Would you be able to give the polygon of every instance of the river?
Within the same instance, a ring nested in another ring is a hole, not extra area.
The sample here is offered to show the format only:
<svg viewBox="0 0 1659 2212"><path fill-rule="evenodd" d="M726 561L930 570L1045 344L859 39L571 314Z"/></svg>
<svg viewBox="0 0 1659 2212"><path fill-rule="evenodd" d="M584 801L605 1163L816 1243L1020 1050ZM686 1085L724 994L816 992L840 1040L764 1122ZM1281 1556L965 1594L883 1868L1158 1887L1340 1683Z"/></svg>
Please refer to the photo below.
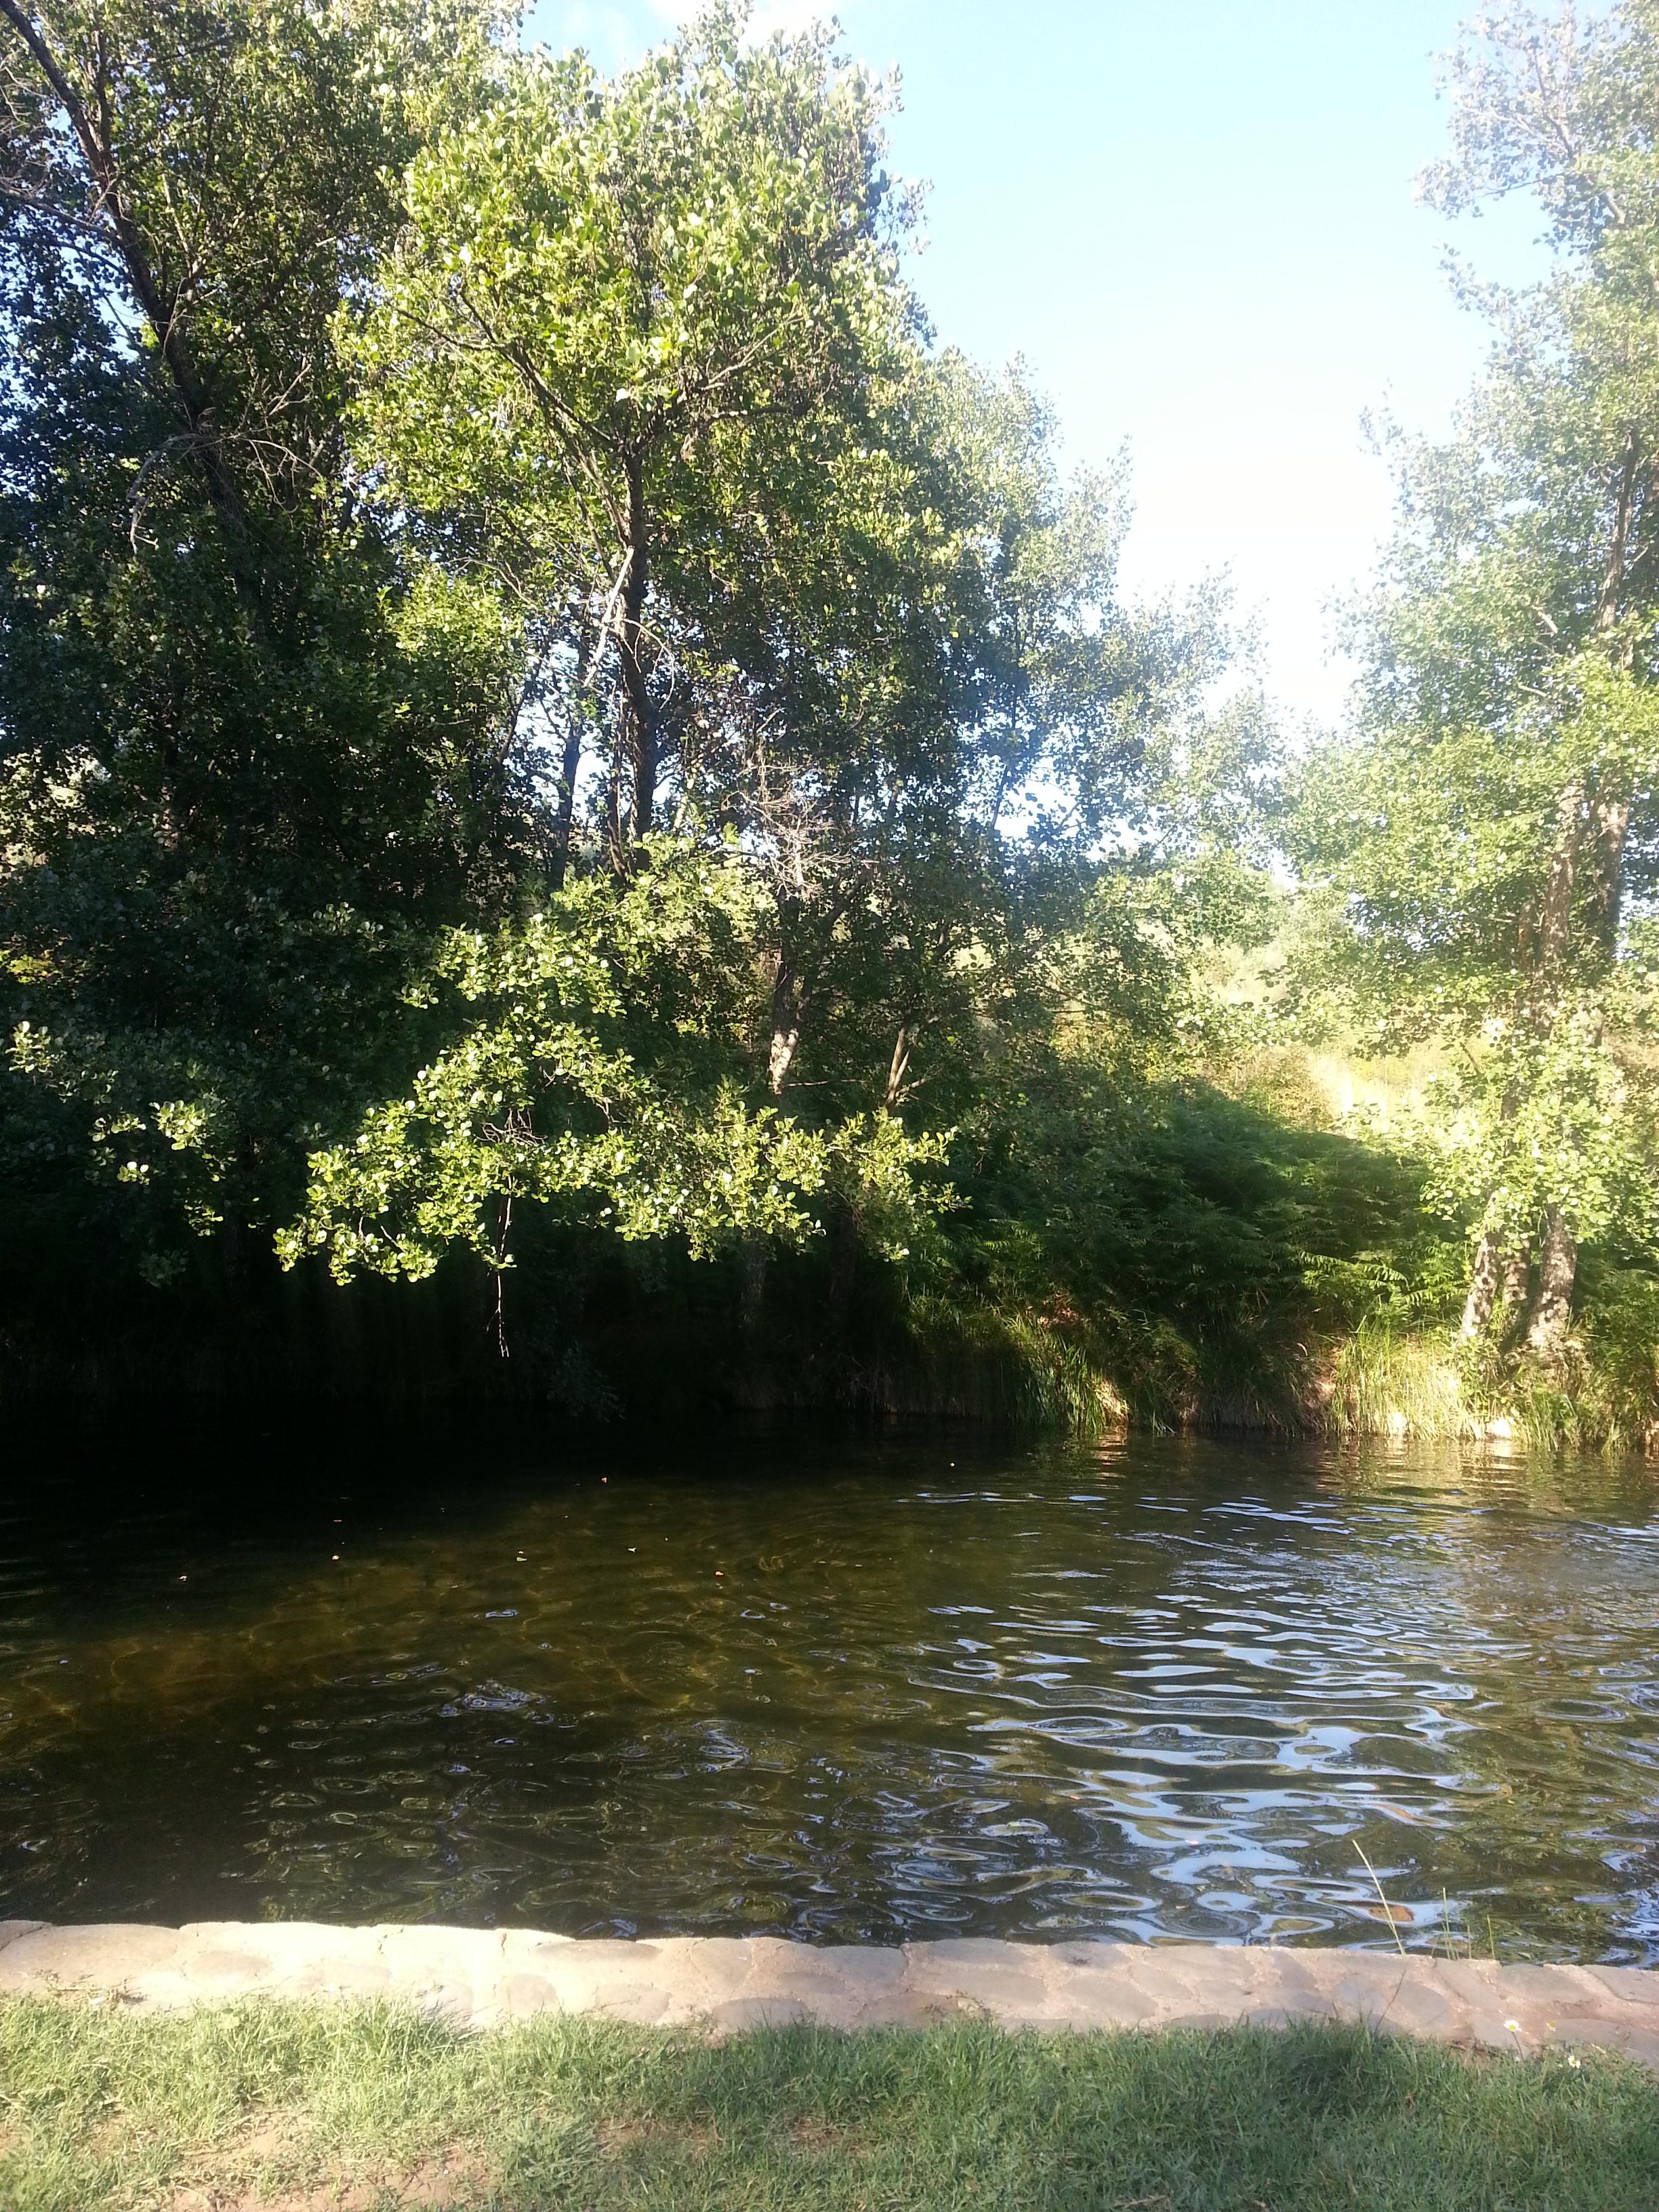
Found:
<svg viewBox="0 0 1659 2212"><path fill-rule="evenodd" d="M1659 1488L1641 1467L1486 1462L1443 1449L1276 1449L1139 1437L1100 1446L782 1436L577 1452L466 1429L350 1438L146 1431L13 1439L0 1518L0 1913L50 1918L305 1917L532 1924L574 1935L770 1932L821 1941L974 1935L1335 1942L1659 1964Z"/></svg>

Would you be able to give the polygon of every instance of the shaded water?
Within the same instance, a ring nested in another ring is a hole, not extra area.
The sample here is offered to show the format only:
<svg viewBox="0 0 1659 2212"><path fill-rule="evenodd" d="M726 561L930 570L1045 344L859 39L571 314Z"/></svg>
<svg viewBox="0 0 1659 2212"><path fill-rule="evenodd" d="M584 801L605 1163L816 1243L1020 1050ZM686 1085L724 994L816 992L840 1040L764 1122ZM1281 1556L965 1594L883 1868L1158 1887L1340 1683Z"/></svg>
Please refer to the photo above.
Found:
<svg viewBox="0 0 1659 2212"><path fill-rule="evenodd" d="M818 1443L798 1439L578 1466L480 1441L292 1452L274 1443L13 1446L0 1510L0 1914L49 1917L433 1919L542 1925L569 1933L769 1932L840 1940L963 1933L1394 1942L1366 1856L1409 1943L1659 1963L1659 1493L1641 1469L1485 1466L1447 1452L1278 1453L1140 1438L1106 1447Z"/></svg>

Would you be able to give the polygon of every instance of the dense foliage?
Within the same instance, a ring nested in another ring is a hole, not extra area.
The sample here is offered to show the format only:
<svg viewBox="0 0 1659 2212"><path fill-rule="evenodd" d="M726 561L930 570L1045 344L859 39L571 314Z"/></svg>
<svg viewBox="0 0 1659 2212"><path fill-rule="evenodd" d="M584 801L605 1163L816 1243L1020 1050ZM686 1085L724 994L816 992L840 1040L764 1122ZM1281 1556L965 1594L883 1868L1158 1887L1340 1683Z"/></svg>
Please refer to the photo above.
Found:
<svg viewBox="0 0 1659 2212"><path fill-rule="evenodd" d="M1529 1352L1558 1364L1567 1346L1580 1244L1649 1262L1656 1250L1653 899L1659 886L1659 720L1654 687L1659 607L1659 389L1653 369L1659 330L1659 9L1635 0L1603 17L1543 19L1517 9L1490 20L1456 70L1455 157L1429 179L1442 205L1527 189L1540 204L1557 255L1554 273L1532 292L1486 297L1499 338L1490 372L1449 445L1401 451L1402 526L1377 591L1356 625L1367 669L1354 736L1311 763L1297 828L1299 858L1328 898L1322 978L1383 1044L1434 1040L1447 1054L1423 1115L1433 1197L1476 1238L1462 1331L1467 1340L1522 1332Z"/></svg>
<svg viewBox="0 0 1659 2212"><path fill-rule="evenodd" d="M1127 483L1059 468L1056 426L1018 370L997 380L935 343L902 270L912 206L884 170L884 91L817 33L757 43L726 3L617 78L532 50L489 0L0 0L0 1323L11 1373L231 1380L287 1335L285 1378L425 1381L434 1330L465 1370L594 1404L734 1395L1286 1420L1317 1411L1330 1341L1382 1316L1438 1327L1474 1238L1466 1333L1487 1344L1508 1279L1540 1360L1565 1357L1577 1265L1644 1269L1653 1249L1645 943L1653 788L1648 83L1659 27L1642 3L1581 34L1501 26L1463 83L1455 195L1532 185L1552 210L1564 273L1537 298L1501 303L1505 343L1455 451L1408 455L1402 537L1363 625L1370 671L1354 734L1284 779L1248 661L1216 589L1137 605L1117 586ZM1386 1143L1336 1127L1292 1048L1285 986L1217 991L1274 929L1297 949L1288 992L1369 1048L1431 1048L1444 1065ZM1308 889L1287 929L1286 854Z"/></svg>

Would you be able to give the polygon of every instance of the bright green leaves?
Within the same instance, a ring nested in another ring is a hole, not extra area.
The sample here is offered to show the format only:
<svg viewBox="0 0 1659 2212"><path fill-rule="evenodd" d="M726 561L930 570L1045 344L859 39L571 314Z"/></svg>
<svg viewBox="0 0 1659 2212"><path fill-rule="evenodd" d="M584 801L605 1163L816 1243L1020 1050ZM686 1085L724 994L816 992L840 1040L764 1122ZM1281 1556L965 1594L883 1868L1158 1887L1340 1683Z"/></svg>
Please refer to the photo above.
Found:
<svg viewBox="0 0 1659 2212"><path fill-rule="evenodd" d="M448 1249L471 1249L494 1268L506 1266L512 1205L533 1202L630 1242L678 1237L699 1257L739 1237L798 1243L818 1231L824 1204L855 1208L877 1246L896 1252L928 1203L912 1171L940 1158L939 1144L909 1139L889 1116L861 1116L827 1129L808 1129L769 1108L750 1110L728 1070L731 1024L739 1017L745 960L753 956L754 900L734 867L708 867L658 840L648 866L624 883L594 878L574 885L526 924L493 933L454 933L442 942L421 997L453 991L465 1008L455 1040L416 1074L406 1096L372 1109L352 1140L313 1153L304 1211L276 1241L284 1264L319 1251L341 1280L359 1269L416 1279L430 1273Z"/></svg>
<svg viewBox="0 0 1659 2212"><path fill-rule="evenodd" d="M1528 1338L1534 1350L1559 1349L1578 1238L1651 1247L1656 1231L1650 1170L1656 1097L1645 1037L1653 1018L1652 976L1636 942L1659 881L1659 386L1651 372L1659 321L1652 285L1659 189L1651 131L1651 88L1659 76L1659 16L1642 0L1592 21L1545 23L1520 10L1483 20L1457 67L1459 163L1438 179L1443 197L1459 204L1522 187L1537 191L1552 216L1560 260L1550 282L1523 295L1492 299L1504 343L1453 441L1407 457L1401 531L1358 634L1366 653L1360 733L1310 763L1292 837L1323 918L1312 977L1381 1051L1438 1042L1452 1064L1424 1099L1421 1125L1435 1194L1524 1273L1528 1243L1543 1240L1543 1271ZM1465 1326L1474 1332L1492 1292L1477 1270Z"/></svg>
<svg viewBox="0 0 1659 2212"><path fill-rule="evenodd" d="M218 501L246 511L268 498L287 506L312 495L329 472L343 384L328 329L342 295L362 285L397 222L397 181L447 97L480 67L499 14L488 0L247 0L204 11L167 0L37 0L24 11L51 77L11 22L0 33L20 58L19 84L38 105L35 143L15 155L53 180L53 192L32 195L27 220L82 263L81 279L121 304L118 318L153 355L166 391L173 441L151 454L144 489L177 471L202 473Z"/></svg>
<svg viewBox="0 0 1659 2212"><path fill-rule="evenodd" d="M1419 1125L1434 1193L1448 1212L1522 1243L1557 1209L1581 1237L1644 1243L1659 1228L1650 1199L1653 1084L1639 1041L1652 988L1628 936L1626 901L1645 895L1648 854L1631 834L1659 772L1659 694L1595 647L1557 664L1504 728L1386 722L1309 764L1295 833L1323 927L1304 946L1304 983L1351 1019L1362 1043L1385 1054L1435 1042L1452 1059L1423 1099Z"/></svg>
<svg viewBox="0 0 1659 2212"><path fill-rule="evenodd" d="M885 244L877 93L860 75L838 69L822 39L747 50L731 10L713 9L682 40L612 82L599 78L583 58L532 55L502 65L495 98L415 162L409 179L410 228L379 280L373 312L341 325L368 380L361 426L365 456L396 500L460 532L488 566L542 567L543 586L609 594L634 535L646 533L653 583L667 602L778 556L842 466L878 380L898 357L910 313ZM629 516L629 467L642 471L643 514Z"/></svg>
<svg viewBox="0 0 1659 2212"><path fill-rule="evenodd" d="M1599 1009L1582 1004L1565 1006L1550 1021L1491 1021L1473 1053L1454 1063L1427 1087L1421 1146L1430 1167L1427 1196L1453 1218L1472 1219L1512 1247L1524 1246L1553 1209L1561 1212L1579 1237L1615 1250L1650 1252L1659 1246L1659 1205L1650 1170L1659 1131L1651 1086L1607 1041Z"/></svg>
<svg viewBox="0 0 1659 2212"><path fill-rule="evenodd" d="M0 1084L0 1156L21 1181L52 1188L70 1219L119 1220L153 1275L181 1266L203 1231L272 1225L298 1203L306 1153L430 1047L398 997L399 973L440 923L495 908L526 839L512 726L521 677L520 625L465 580L409 568L351 481L341 420L352 374L331 339L343 295L359 294L401 222L401 176L427 134L469 108L500 15L489 0L246 0L203 8L129 0L44 0L28 12L34 46L0 20L15 155L38 182L0 228L0 1025L13 1045Z"/></svg>
<svg viewBox="0 0 1659 2212"><path fill-rule="evenodd" d="M337 1280L362 1269L416 1280L430 1273L448 1250L470 1249L493 1268L510 1264L505 1206L522 1199L628 1242L677 1237L698 1259L738 1238L769 1237L796 1244L822 1230L816 1202L830 1194L880 1212L893 1256L903 1256L902 1231L923 1210L908 1170L939 1156L937 1144L907 1139L896 1124L878 1115L825 1133L808 1130L767 1109L750 1112L730 1090L688 1102L648 1081L624 1054L608 1054L580 1027L534 1023L530 1036L511 1018L465 1041L419 1075L411 1098L372 1112L354 1143L313 1155L306 1208L296 1224L278 1232L276 1251L286 1266L310 1252L324 1253ZM590 1119L598 1127L571 1127L572 1118Z"/></svg>
<svg viewBox="0 0 1659 2212"><path fill-rule="evenodd" d="M422 556L484 580L526 615L528 636L564 702L570 747L565 783L583 786L587 817L561 832L561 859L590 824L623 868L672 798L725 821L741 817L757 723L778 730L821 702L825 672L871 641L873 610L928 604L939 587L927 564L940 531L922 522L898 399L921 368L914 311L890 252L899 222L880 170L882 95L818 33L750 49L734 9L713 7L676 41L611 81L579 57L504 58L489 99L420 155L407 177L410 221L366 302L350 301L337 328L363 385L355 423L362 474ZM781 681L796 693L787 703L756 696Z"/></svg>

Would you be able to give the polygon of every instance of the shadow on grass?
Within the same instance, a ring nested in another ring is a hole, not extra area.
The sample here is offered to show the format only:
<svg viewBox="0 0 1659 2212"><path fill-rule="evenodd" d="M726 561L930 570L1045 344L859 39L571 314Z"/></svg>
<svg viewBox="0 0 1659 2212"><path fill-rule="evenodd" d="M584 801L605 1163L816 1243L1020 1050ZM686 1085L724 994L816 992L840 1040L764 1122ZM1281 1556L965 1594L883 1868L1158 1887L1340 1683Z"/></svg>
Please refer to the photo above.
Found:
<svg viewBox="0 0 1659 2212"><path fill-rule="evenodd" d="M998 2212L1641 2212L1659 2203L1659 2084L1607 2058L1483 2059L1345 2028L1038 2037L963 2025L916 2033L776 2030L717 2043L581 2020L546 2020L492 2035L462 2037L405 2011L249 2004L166 2019L22 2001L0 2008L0 2202L15 2212L94 2212L100 2207L384 2204L611 2212L956 2212L968 2205Z"/></svg>

